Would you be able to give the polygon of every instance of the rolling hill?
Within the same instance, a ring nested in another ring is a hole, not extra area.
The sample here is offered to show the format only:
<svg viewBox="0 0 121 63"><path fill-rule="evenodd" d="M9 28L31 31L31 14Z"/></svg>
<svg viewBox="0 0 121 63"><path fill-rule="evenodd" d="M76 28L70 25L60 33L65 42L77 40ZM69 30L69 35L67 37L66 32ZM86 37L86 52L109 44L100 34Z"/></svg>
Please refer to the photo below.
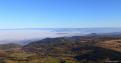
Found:
<svg viewBox="0 0 121 63"><path fill-rule="evenodd" d="M42 57L46 57L50 56L53 57L62 58L60 59L66 61L70 61L74 60L73 61L81 62L85 61L83 62L88 62L92 63L90 62L98 63L96 62L100 63L98 62L102 63L101 62L103 63L107 61L121 61L121 50L120 46L121 42L120 41L121 37L117 36L119 37L108 36L104 36L95 35L95 36L91 37L93 36L81 36L67 37L53 38L49 38L45 39L30 43L22 48L27 52L32 52L36 53L40 56Z"/></svg>

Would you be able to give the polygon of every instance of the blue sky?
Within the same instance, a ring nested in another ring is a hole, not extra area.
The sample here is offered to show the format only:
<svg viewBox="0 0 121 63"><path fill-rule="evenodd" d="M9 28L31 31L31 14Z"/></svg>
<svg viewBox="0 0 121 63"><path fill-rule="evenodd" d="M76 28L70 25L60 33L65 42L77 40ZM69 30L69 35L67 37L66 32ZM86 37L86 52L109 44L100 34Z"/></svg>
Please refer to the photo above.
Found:
<svg viewBox="0 0 121 63"><path fill-rule="evenodd" d="M121 27L121 0L0 0L0 28L4 29L5 28L80 28L97 27Z"/></svg>

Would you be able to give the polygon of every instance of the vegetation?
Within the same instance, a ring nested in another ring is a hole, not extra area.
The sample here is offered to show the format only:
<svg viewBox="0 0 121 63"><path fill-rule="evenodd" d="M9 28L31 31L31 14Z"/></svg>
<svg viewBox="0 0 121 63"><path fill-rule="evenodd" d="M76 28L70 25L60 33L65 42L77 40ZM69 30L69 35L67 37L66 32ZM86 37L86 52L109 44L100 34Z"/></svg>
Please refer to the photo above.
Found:
<svg viewBox="0 0 121 63"><path fill-rule="evenodd" d="M92 36L83 36L67 37L53 38L49 38L34 42L32 42L24 46L19 46L16 44L15 43L12 47L11 43L9 46L8 44L5 46L0 46L1 47L2 47L0 51L0 63L105 63L110 61L119 62L121 61L121 45L120 47L121 41L121 37L105 36L100 35L102 36L92 35L94 36L90 35Z"/></svg>

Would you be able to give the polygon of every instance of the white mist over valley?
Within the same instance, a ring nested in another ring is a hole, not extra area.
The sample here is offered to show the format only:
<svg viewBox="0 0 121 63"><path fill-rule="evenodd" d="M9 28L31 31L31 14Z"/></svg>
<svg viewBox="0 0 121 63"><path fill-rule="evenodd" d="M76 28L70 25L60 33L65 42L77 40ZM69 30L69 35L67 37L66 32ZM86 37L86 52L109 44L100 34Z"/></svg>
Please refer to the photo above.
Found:
<svg viewBox="0 0 121 63"><path fill-rule="evenodd" d="M52 28L32 28L28 29L1 29L0 32L0 44L11 43L19 43L21 44L29 42L27 41L40 40L46 38L62 37L68 36L66 37L71 36L80 36L92 33L117 33L121 32L121 29L119 28L54 28L56 29Z"/></svg>

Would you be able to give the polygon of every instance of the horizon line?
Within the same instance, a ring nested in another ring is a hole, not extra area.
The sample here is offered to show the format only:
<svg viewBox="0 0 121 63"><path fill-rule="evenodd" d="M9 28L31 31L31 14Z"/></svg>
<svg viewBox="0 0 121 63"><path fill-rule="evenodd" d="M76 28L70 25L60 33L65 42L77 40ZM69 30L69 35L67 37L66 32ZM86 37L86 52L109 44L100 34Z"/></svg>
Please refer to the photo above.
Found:
<svg viewBox="0 0 121 63"><path fill-rule="evenodd" d="M102 29L106 29L117 28L121 28L121 27L72 27L62 28L64 27L60 28L53 28L55 27L51 28L53 27L49 28L49 27L44 28L43 26L43 28L39 27L41 28L37 27L38 28L35 27L33 28L0 28L0 30L19 30L26 29L24 30L29 29L27 30L32 29L96 29L97 28Z"/></svg>

